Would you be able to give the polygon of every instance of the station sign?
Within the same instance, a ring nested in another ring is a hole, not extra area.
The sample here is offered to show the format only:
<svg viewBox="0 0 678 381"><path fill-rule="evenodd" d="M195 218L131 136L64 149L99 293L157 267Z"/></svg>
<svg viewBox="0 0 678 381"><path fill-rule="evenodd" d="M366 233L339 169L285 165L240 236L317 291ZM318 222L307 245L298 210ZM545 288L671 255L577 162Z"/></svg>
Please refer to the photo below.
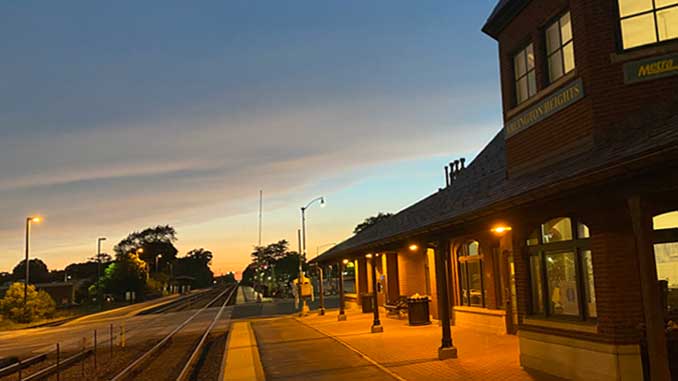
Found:
<svg viewBox="0 0 678 381"><path fill-rule="evenodd" d="M629 84L677 75L678 75L678 53L674 54L657 57L626 63L624 66L624 80L626 84Z"/></svg>
<svg viewBox="0 0 678 381"><path fill-rule="evenodd" d="M570 83L559 90L540 101L533 106L506 122L505 127L505 138L507 139L516 134L542 121L556 113L568 107L584 97L583 81L579 79Z"/></svg>

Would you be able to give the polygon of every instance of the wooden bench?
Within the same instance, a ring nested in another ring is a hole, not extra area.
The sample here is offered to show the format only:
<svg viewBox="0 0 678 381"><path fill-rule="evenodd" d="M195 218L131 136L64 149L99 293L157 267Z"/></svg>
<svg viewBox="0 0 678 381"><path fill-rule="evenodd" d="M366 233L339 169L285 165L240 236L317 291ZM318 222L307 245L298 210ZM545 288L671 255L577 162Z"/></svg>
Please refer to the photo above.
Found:
<svg viewBox="0 0 678 381"><path fill-rule="evenodd" d="M404 313L407 312L408 308L407 300L407 296L399 296L396 300L385 303L384 306L388 316L394 316L394 315L398 317L398 319L402 318Z"/></svg>

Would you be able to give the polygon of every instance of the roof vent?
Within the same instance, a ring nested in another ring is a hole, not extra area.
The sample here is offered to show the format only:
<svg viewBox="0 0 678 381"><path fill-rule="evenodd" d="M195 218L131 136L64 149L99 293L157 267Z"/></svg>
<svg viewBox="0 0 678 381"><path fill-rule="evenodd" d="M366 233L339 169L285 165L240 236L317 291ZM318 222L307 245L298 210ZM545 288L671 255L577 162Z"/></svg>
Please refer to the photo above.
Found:
<svg viewBox="0 0 678 381"><path fill-rule="evenodd" d="M465 158L461 158L449 163L449 166L445 166L446 187L450 187L455 181L460 174L465 168Z"/></svg>

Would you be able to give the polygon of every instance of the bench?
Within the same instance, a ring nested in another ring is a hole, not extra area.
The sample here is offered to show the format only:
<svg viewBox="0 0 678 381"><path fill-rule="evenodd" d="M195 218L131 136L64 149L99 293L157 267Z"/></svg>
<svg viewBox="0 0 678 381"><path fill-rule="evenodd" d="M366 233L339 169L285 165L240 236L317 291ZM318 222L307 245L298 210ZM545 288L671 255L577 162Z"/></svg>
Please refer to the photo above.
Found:
<svg viewBox="0 0 678 381"><path fill-rule="evenodd" d="M396 300L385 303L384 306L388 316L394 316L394 315L398 317L398 319L402 318L404 312L408 310L407 296L399 296Z"/></svg>

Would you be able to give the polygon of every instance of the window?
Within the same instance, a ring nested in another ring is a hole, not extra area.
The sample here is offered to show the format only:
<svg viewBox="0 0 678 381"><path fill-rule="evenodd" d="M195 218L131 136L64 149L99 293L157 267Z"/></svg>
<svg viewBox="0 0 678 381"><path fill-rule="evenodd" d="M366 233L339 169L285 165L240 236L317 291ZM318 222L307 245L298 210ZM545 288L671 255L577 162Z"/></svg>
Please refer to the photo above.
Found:
<svg viewBox="0 0 678 381"><path fill-rule="evenodd" d="M565 217L550 220L542 224L539 229L529 236L527 242L530 259L530 279L532 303L531 308L531 313L552 317L574 318L584 320L597 317L597 313L592 260L592 254L589 248L590 231L586 225L574 221L570 218Z"/></svg>
<svg viewBox="0 0 678 381"><path fill-rule="evenodd" d="M553 82L571 71L575 68L574 50L573 37L571 23L571 17L568 11L546 29L546 47L549 76L549 81Z"/></svg>
<svg viewBox="0 0 678 381"><path fill-rule="evenodd" d="M661 291L662 306L668 318L675 319L678 315L678 211L674 211L657 216L653 218L653 226L655 234L654 245L654 250L657 274L657 278Z"/></svg>
<svg viewBox="0 0 678 381"><path fill-rule="evenodd" d="M485 307L485 292L483 282L483 270L482 255L480 254L479 243L475 240L461 246L458 251L459 273L461 300L461 305Z"/></svg>
<svg viewBox="0 0 678 381"><path fill-rule="evenodd" d="M344 267L344 271L343 275L344 285L343 285L345 293L356 293L356 272L355 265L354 261L349 261Z"/></svg>
<svg viewBox="0 0 678 381"><path fill-rule="evenodd" d="M514 66L515 80L516 98L517 104L522 103L531 97L536 93L536 83L535 64L533 44L530 44L514 56Z"/></svg>
<svg viewBox="0 0 678 381"><path fill-rule="evenodd" d="M619 0L619 8L621 32L622 36L623 48L627 49L669 40L678 38L678 0Z"/></svg>

